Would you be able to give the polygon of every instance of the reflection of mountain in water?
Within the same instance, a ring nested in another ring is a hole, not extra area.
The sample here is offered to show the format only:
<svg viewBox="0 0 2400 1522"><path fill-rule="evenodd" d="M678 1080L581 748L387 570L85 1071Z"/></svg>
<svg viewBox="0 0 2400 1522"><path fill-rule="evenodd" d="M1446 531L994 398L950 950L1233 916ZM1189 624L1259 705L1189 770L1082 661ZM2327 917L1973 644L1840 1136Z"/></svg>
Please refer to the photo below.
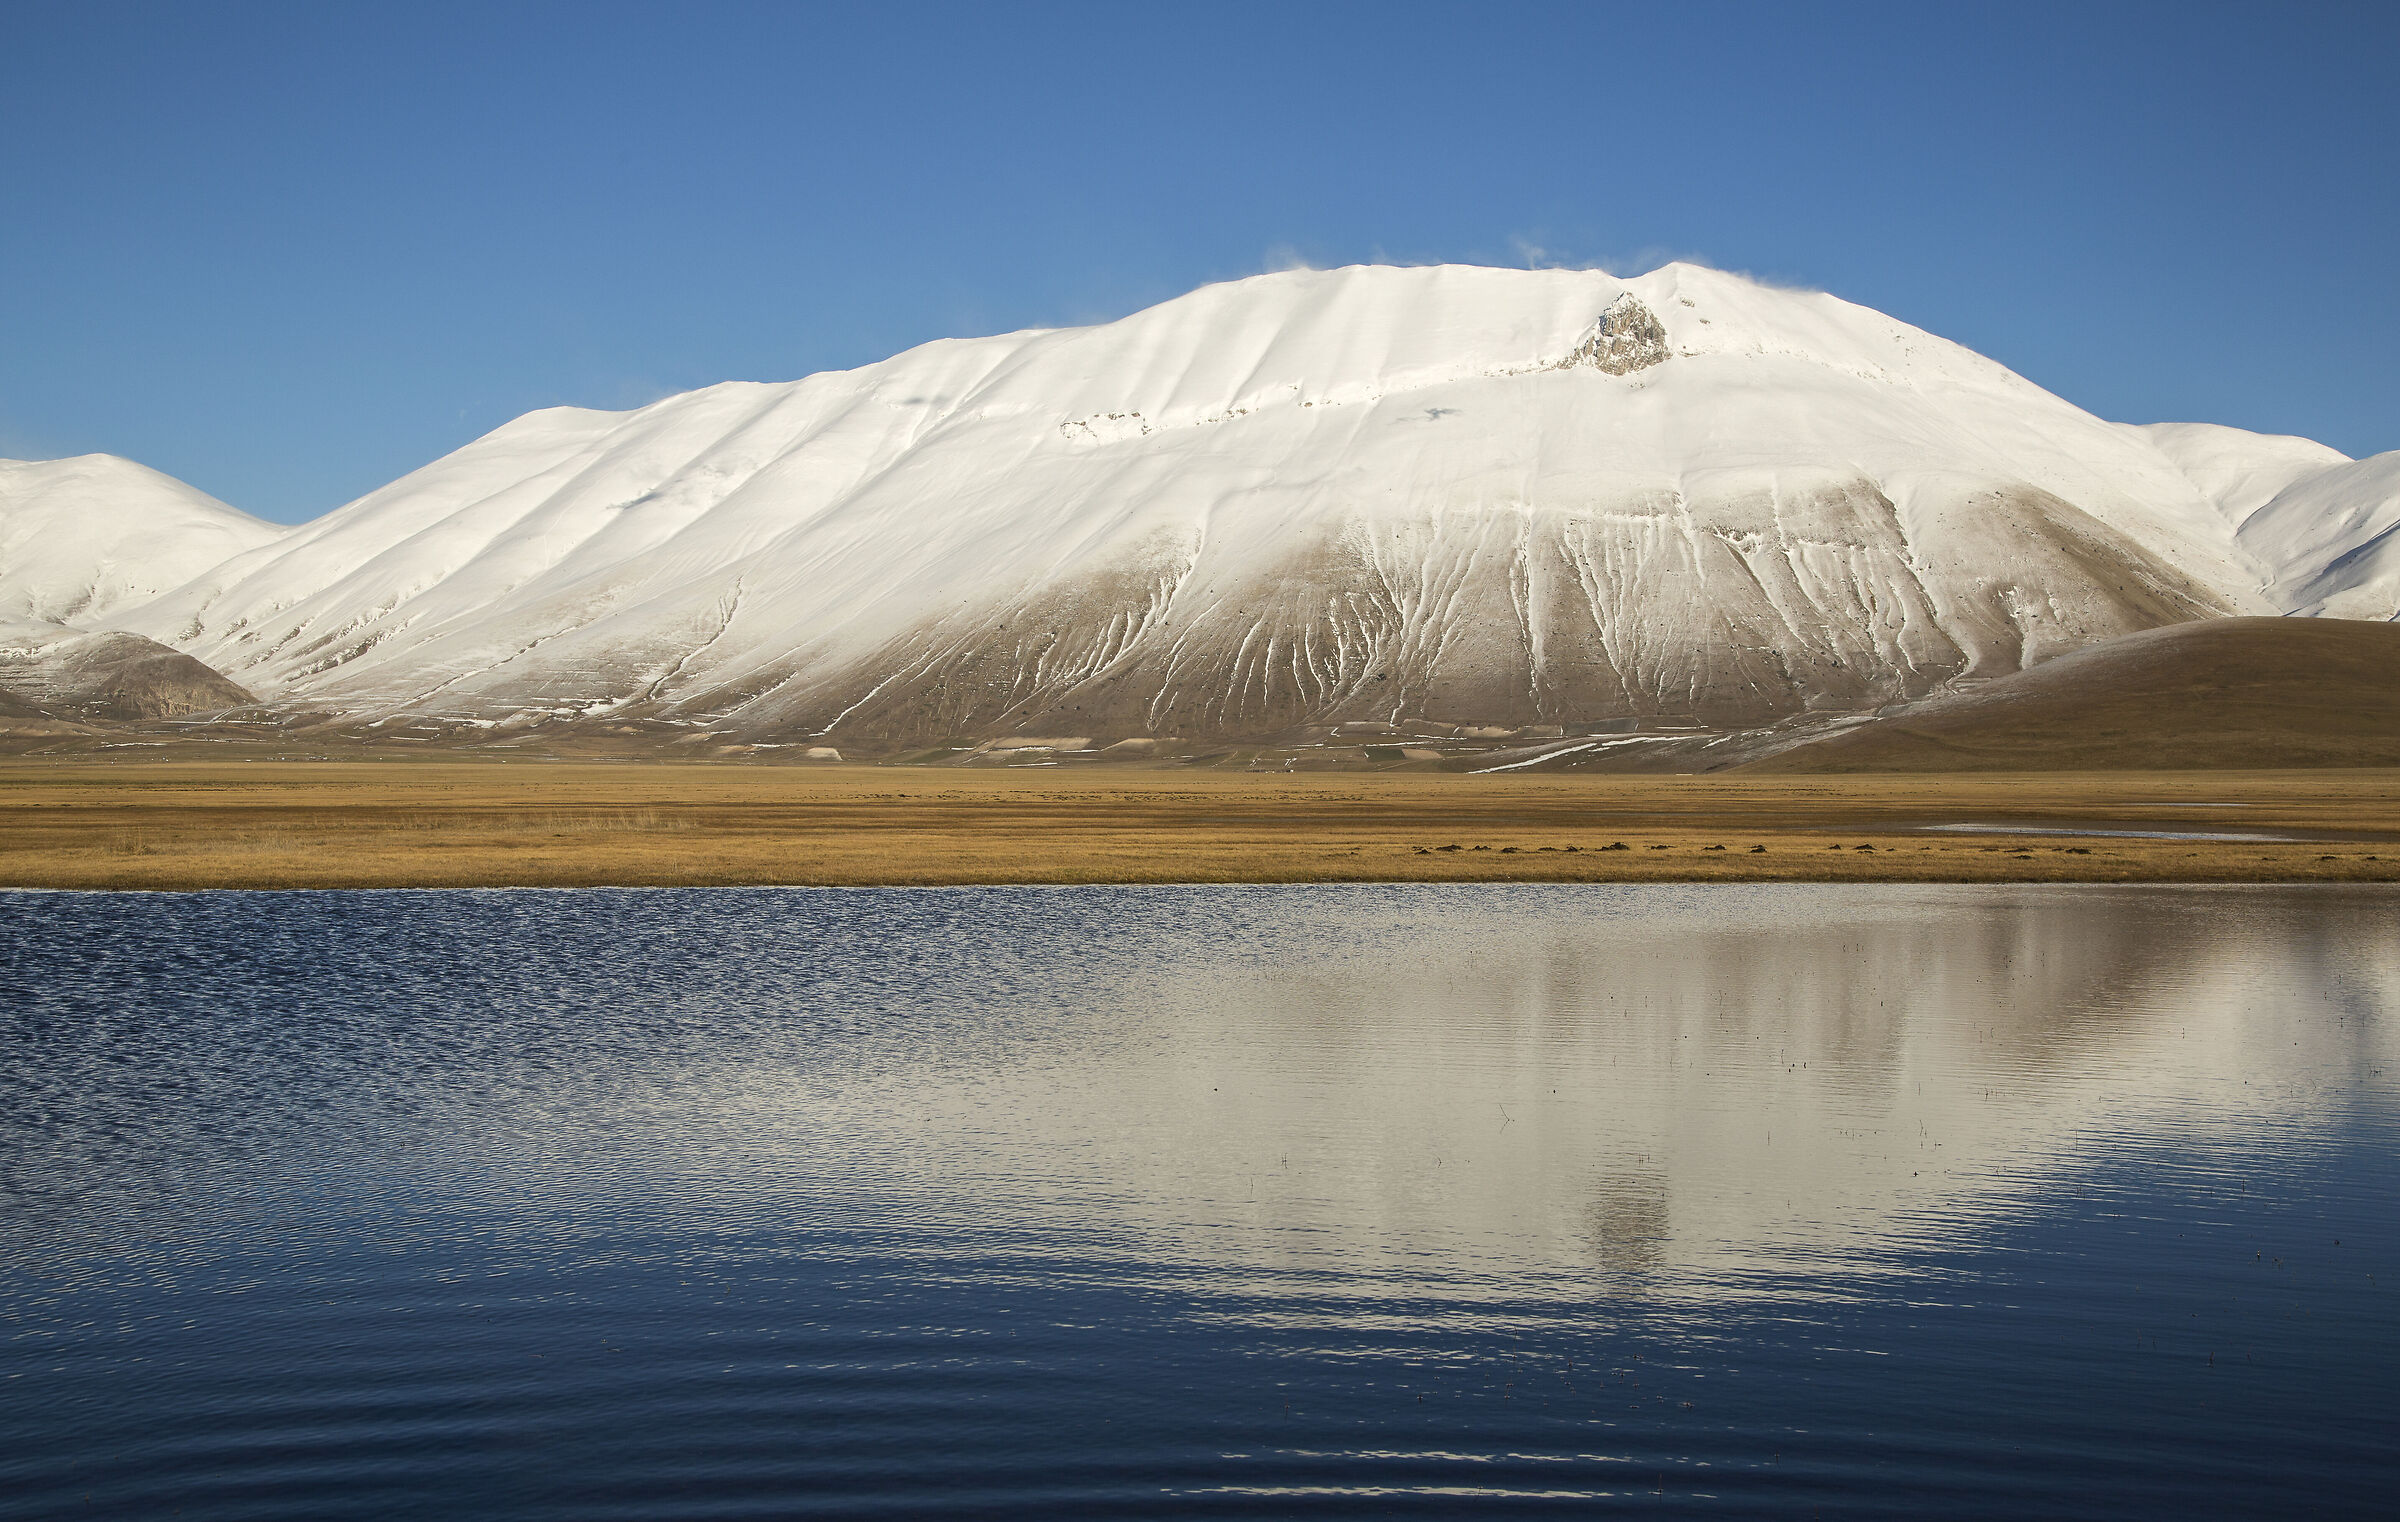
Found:
<svg viewBox="0 0 2400 1522"><path fill-rule="evenodd" d="M208 1232L247 1242L254 1210L350 1229L333 1196L413 1225L423 1189L449 1211L600 1239L642 1230L864 1233L943 1272L990 1233L1063 1273L1159 1274L1237 1315L1303 1315L1292 1286L1360 1315L1376 1304L1681 1303L1896 1271L1900 1255L1967 1239L2132 1154L2238 1158L2268 1133L2304 1141L2399 1056L2400 920L2390 891L2330 888L1365 886L1298 888L320 895L7 898L19 1061L0 1077L0 1234L72 1254Z"/></svg>
<svg viewBox="0 0 2400 1522"><path fill-rule="evenodd" d="M1593 1256L1605 1284L1612 1290L1633 1291L1666 1266L1666 1249L1672 1237L1666 1180L1662 1171L1643 1163L1627 1163L1612 1169L1601 1181L1589 1208L1588 1226Z"/></svg>
<svg viewBox="0 0 2400 1522"><path fill-rule="evenodd" d="M1438 890L1406 897L1255 890L1203 899L1245 925L1247 945L1204 934L1162 943L1163 959L1108 993L1122 1020L1103 1023L1085 1051L852 1093L843 1107L912 1152L911 1175L974 1199L977 1213L1148 1240L1157 1259L1321 1271L1383 1293L1394 1279L1445 1281L1453 1293L1525 1293L1527 1274L1616 1294L1718 1294L1786 1272L1871 1271L1889 1254L1955 1239L2125 1147L2238 1140L2248 1129L2321 1124L2339 1086L2385 1058L2400 975L2387 897L2245 890L1770 888L1733 890Z"/></svg>

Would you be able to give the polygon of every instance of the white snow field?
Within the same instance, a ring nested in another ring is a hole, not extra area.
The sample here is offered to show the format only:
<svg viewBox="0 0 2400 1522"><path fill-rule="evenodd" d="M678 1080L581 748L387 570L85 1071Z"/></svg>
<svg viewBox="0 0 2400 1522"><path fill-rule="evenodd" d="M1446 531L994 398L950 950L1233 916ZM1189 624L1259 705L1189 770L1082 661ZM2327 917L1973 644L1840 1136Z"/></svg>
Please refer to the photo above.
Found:
<svg viewBox="0 0 2400 1522"><path fill-rule="evenodd" d="M2235 531L2235 543L2263 571L2263 592L2279 612L2389 621L2400 617L2400 487L2400 450L2356 461L2313 441L2203 424L2160 424L2141 429L2217 504Z"/></svg>
<svg viewBox="0 0 2400 1522"><path fill-rule="evenodd" d="M2400 450L2341 464L2296 482L2243 521L2236 542L2278 569L2269 593L2280 609L2310 615L2382 620L2400 618L2400 516Z"/></svg>
<svg viewBox="0 0 2400 1522"><path fill-rule="evenodd" d="M621 414L558 408L528 415L313 524L252 541L150 602L120 598L99 621L174 644L259 694L366 717L405 712L487 724L530 713L663 717L750 738L829 736L869 748L1013 734L1241 736L1323 721L1420 718L1517 726L1667 717L1730 725L1872 708L1969 675L1999 675L2095 640L2192 618L2290 610L2387 617L2400 587L2393 456L2353 464L2324 446L2190 424L2137 429L2103 422L1964 348L1842 300L1676 263L1628 281L1597 272L1371 267L1281 273L1208 287L1108 325L936 342L864 368L778 384L725 383Z"/></svg>
<svg viewBox="0 0 2400 1522"><path fill-rule="evenodd" d="M117 611L150 601L243 551L269 543L289 530L245 514L173 478L134 462L106 454L37 462L0 460L0 619L69 624L97 623Z"/></svg>

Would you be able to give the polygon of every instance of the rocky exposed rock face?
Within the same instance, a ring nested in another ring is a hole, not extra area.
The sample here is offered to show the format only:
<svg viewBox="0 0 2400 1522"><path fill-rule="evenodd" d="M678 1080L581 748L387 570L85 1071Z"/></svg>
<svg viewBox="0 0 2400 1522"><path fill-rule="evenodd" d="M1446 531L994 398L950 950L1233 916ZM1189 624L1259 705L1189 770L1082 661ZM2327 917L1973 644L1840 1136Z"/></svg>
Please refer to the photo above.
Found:
<svg viewBox="0 0 2400 1522"><path fill-rule="evenodd" d="M141 636L118 632L85 633L54 626L47 629L16 622L0 630L0 691L15 699L19 708L62 717L124 721L162 718L221 710L256 702L251 693L199 661Z"/></svg>
<svg viewBox="0 0 2400 1522"><path fill-rule="evenodd" d="M1667 361L1671 353L1666 332L1654 313L1629 292L1616 300L1597 322L1592 332L1561 363L1560 368L1588 367L1611 375L1624 376Z"/></svg>

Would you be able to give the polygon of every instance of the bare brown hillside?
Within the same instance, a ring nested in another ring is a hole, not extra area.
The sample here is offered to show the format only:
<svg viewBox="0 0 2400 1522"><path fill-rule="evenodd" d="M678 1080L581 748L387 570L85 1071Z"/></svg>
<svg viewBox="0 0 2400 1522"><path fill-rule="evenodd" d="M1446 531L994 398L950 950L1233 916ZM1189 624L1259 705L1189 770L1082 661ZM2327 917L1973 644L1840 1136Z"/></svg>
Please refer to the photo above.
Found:
<svg viewBox="0 0 2400 1522"><path fill-rule="evenodd" d="M15 718L38 716L75 721L127 722L226 709L256 702L252 694L201 661L141 636L120 632L87 633L52 625L54 637L37 636L14 648L0 648L0 716Z"/></svg>
<svg viewBox="0 0 2400 1522"><path fill-rule="evenodd" d="M1744 771L1781 772L2330 768L2400 765L2400 624L2327 619L2237 618L2188 623L2122 636L1967 691L1945 694L1851 731L1755 762Z"/></svg>

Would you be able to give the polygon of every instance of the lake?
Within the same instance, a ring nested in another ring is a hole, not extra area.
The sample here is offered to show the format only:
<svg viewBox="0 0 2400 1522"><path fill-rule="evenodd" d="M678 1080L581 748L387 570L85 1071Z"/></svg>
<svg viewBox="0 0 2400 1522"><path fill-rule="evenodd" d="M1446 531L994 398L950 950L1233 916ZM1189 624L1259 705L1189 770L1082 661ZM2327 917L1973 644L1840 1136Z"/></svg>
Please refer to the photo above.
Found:
<svg viewBox="0 0 2400 1522"><path fill-rule="evenodd" d="M1062 889L544 891L0 896L0 1515L219 1518L1516 1515L1551 1510L1735 1516L2386 1516L2400 1478L2400 892L2374 888L1286 886Z"/></svg>

